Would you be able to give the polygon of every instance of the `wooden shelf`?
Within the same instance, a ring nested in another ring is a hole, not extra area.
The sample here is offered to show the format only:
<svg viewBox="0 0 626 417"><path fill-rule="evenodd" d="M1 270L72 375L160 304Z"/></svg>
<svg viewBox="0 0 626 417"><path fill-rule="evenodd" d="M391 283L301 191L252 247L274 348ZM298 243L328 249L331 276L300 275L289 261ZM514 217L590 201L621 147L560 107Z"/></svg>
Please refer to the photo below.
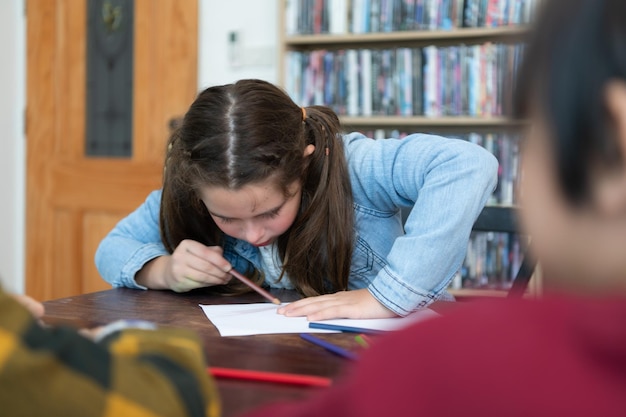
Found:
<svg viewBox="0 0 626 417"><path fill-rule="evenodd" d="M464 288L462 289L452 289L447 291L451 294L456 298L465 299L469 298L500 297L507 297L507 290L478 289L468 288Z"/></svg>
<svg viewBox="0 0 626 417"><path fill-rule="evenodd" d="M460 116L437 117L415 116L340 116L341 122L346 125L357 126L377 126L382 128L400 126L423 126L446 127L469 127L473 126L480 127L505 127L522 126L523 123L509 119L505 117L482 117Z"/></svg>
<svg viewBox="0 0 626 417"><path fill-rule="evenodd" d="M494 28L464 28L451 30L382 32L355 34L350 33L339 35L326 34L310 35L292 35L284 37L284 44L287 49L319 49L330 48L335 49L347 47L369 47L373 48L426 45L431 44L447 44L495 42L519 42L528 34L529 30L526 26L507 26Z"/></svg>
<svg viewBox="0 0 626 417"><path fill-rule="evenodd" d="M508 294L508 290L502 289L503 290L492 289L464 288L462 289L449 289L448 292L454 296L459 301L465 301L483 298L505 298ZM523 297L529 299L541 297L541 291L529 287Z"/></svg>
<svg viewBox="0 0 626 417"><path fill-rule="evenodd" d="M470 128L519 128L526 123L503 117L482 117L460 116L438 117L412 116L340 116L341 121L344 126L383 128L412 127L417 127L448 128L455 129L462 128L466 129Z"/></svg>

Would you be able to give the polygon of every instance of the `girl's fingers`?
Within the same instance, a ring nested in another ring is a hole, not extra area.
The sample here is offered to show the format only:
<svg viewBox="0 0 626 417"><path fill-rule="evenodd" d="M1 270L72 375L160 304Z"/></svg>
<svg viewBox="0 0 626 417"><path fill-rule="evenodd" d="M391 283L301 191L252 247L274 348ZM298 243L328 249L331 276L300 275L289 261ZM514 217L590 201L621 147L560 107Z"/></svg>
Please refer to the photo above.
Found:
<svg viewBox="0 0 626 417"><path fill-rule="evenodd" d="M307 316L332 307L337 305L337 301L325 295L323 296L311 297L294 302L278 309L278 313L287 316L293 317L300 316Z"/></svg>
<svg viewBox="0 0 626 417"><path fill-rule="evenodd" d="M226 283L232 278L225 270L230 270L230 264L222 257L223 251L221 247L208 247L198 242L190 240L184 240L176 249L172 255L172 259L170 267L170 282L169 286L173 291L182 292L197 288L215 285L221 285Z"/></svg>
<svg viewBox="0 0 626 417"><path fill-rule="evenodd" d="M225 273L231 269L231 265L223 256L223 249L218 246L206 246L198 242L188 240L180 243L184 246L184 251L190 254L197 259L224 273ZM202 266L198 268L202 270Z"/></svg>
<svg viewBox="0 0 626 417"><path fill-rule="evenodd" d="M307 298L300 300L278 309L278 313L291 317L300 316L306 316L309 321L345 318L357 319L384 318L393 317L396 315L381 304L365 289L344 291L333 294Z"/></svg>

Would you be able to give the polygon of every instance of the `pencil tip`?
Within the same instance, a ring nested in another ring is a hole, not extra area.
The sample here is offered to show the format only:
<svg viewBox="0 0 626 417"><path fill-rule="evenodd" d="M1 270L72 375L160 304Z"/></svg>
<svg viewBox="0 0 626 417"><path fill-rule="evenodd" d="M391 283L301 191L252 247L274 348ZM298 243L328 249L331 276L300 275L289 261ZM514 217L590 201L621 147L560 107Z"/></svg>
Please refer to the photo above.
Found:
<svg viewBox="0 0 626 417"><path fill-rule="evenodd" d="M281 304L281 301L279 299L275 298L272 301L274 304L279 305Z"/></svg>

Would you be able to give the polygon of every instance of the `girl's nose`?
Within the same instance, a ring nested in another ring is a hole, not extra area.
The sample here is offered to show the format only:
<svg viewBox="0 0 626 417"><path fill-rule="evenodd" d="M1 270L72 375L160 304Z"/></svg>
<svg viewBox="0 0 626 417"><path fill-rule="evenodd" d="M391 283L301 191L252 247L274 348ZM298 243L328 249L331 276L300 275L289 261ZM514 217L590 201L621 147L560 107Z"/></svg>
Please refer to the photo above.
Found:
<svg viewBox="0 0 626 417"><path fill-rule="evenodd" d="M250 224L246 226L244 234L245 234L245 240L254 245L257 245L264 242L262 242L264 230L258 225Z"/></svg>

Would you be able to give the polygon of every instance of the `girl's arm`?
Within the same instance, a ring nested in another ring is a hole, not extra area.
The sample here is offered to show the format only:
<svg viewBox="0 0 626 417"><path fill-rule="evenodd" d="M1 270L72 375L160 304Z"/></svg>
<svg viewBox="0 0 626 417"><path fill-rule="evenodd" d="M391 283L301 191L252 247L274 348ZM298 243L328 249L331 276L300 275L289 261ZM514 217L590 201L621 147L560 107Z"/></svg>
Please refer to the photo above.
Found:
<svg viewBox="0 0 626 417"><path fill-rule="evenodd" d="M496 158L484 148L462 140L444 138L431 135L412 135L400 140L361 140L355 143L351 165L361 180L353 182L356 195L363 198L362 204L371 204L380 211L408 205L413 206L405 223L405 235L397 238L386 258L387 264L378 274L367 289L383 306L399 315L405 315L436 300L445 290L454 275L462 265L473 224L496 186L498 165Z"/></svg>
<svg viewBox="0 0 626 417"><path fill-rule="evenodd" d="M149 194L144 203L117 224L100 243L95 255L96 266L101 276L114 287L147 288L146 286L138 284L135 279L138 271L142 269L147 262L159 257L169 255L161 241L159 225L159 211L161 195L160 189Z"/></svg>
<svg viewBox="0 0 626 417"><path fill-rule="evenodd" d="M223 249L217 246L209 247L193 240L183 240L171 255L165 248L161 241L159 225L159 215L161 192L155 191L150 194L142 205L118 223L115 227L101 242L95 256L96 265L102 277L115 287L166 289L183 292L196 288L224 284L232 278L227 272L231 267L230 263L223 258Z"/></svg>

